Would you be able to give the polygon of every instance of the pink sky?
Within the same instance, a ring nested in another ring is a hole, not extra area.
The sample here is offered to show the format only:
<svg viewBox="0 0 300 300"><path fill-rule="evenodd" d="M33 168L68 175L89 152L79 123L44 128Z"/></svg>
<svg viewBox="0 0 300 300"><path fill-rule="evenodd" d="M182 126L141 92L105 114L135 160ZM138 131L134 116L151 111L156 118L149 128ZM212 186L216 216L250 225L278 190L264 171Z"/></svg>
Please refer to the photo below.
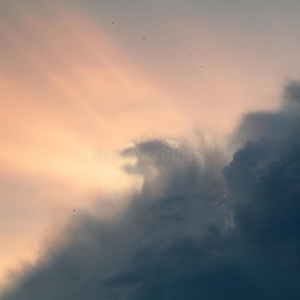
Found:
<svg viewBox="0 0 300 300"><path fill-rule="evenodd" d="M0 84L1 88L0 135L1 142L0 155L1 166L0 177L0 234L1 238L0 275L2 279L8 267L17 266L21 259L35 259L45 236L53 234L55 228L71 216L73 209L89 207L94 199L108 193L117 194L130 189L136 181L124 174L116 161L94 161L91 154L100 147L107 150L120 150L135 140L150 138L186 138L196 131L223 138L233 132L243 114L252 110L276 108L283 82L299 75L297 58L300 44L289 24L276 15L266 21L263 30L232 26L224 27L222 23L210 20L184 9L180 6L163 21L151 22L151 10L145 20L132 20L127 15L128 23L118 20L118 14L96 18L86 7L52 4L50 14L43 13L33 5L8 5L11 14L0 21ZM120 12L120 20L127 19Z"/></svg>

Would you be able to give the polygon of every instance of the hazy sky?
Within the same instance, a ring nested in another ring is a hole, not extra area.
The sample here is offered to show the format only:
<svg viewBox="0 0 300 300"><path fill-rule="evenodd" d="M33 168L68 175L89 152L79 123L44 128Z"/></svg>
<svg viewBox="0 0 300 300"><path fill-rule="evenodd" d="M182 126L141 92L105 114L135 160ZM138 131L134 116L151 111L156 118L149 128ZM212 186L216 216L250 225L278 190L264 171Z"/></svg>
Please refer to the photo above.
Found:
<svg viewBox="0 0 300 300"><path fill-rule="evenodd" d="M27 1L5 0L0 2L0 141L0 236L1 240L0 275L1 281L8 267L19 266L21 259L35 259L44 240L52 236L66 219L73 216L73 209L78 210L92 206L93 201L105 195L119 195L140 183L119 169L119 161L112 159L105 161L92 159L96 150L118 151L126 147L135 140L192 138L195 132L215 137L219 141L232 134L244 114L250 111L262 110L273 111L278 107L283 85L289 80L299 80L300 62L298 58L300 51L300 2L296 0L225 1L159 0L148 1L126 0Z"/></svg>

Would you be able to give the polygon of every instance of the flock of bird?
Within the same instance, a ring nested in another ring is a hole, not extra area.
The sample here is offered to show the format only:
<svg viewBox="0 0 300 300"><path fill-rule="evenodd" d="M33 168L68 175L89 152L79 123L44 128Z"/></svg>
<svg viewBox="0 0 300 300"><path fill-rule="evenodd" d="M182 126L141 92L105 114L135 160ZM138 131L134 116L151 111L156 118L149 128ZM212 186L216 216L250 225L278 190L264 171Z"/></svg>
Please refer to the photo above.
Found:
<svg viewBox="0 0 300 300"><path fill-rule="evenodd" d="M116 24L114 23L116 22L112 22L112 25ZM143 37L143 41L144 40L147 38ZM192 54L193 53L189 53L190 57ZM118 31L119 31L119 28L115 29ZM204 68L203 64L201 67L202 68ZM151 77L152 79L152 76Z"/></svg>

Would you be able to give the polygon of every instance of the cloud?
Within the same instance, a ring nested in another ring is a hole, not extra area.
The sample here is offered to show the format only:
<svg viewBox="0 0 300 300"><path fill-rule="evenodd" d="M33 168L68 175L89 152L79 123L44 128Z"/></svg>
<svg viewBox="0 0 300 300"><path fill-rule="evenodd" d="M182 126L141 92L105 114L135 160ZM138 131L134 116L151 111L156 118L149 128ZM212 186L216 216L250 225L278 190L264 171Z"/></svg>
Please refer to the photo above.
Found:
<svg viewBox="0 0 300 300"><path fill-rule="evenodd" d="M124 168L134 174L141 174L144 180L141 191L134 194L128 207L121 215L109 221L87 214L81 216L66 229L61 242L48 248L37 264L23 270L16 278L16 284L2 296L2 300L62 299L134 299L298 299L300 295L299 252L300 232L300 156L300 114L299 107L300 83L291 83L285 90L281 109L275 112L260 112L248 114L243 121L235 137L242 147L234 154L232 161L222 171L219 163L222 152L212 151L207 147L203 161L166 160L158 157L154 160L144 160L140 156L134 165ZM165 142L153 140L136 144L130 151L146 151L153 153L164 148L174 152Z"/></svg>
<svg viewBox="0 0 300 300"><path fill-rule="evenodd" d="M298 216L300 212L299 192L300 166L300 143L299 139L300 129L300 84L292 83L285 89L285 100L280 111L273 113L253 113L248 115L242 126L242 133L247 128L246 136L249 142L241 149L235 153L233 160L224 170L229 189L236 201L235 208L235 223L242 233L261 245L267 245L294 248L299 246L299 220Z"/></svg>

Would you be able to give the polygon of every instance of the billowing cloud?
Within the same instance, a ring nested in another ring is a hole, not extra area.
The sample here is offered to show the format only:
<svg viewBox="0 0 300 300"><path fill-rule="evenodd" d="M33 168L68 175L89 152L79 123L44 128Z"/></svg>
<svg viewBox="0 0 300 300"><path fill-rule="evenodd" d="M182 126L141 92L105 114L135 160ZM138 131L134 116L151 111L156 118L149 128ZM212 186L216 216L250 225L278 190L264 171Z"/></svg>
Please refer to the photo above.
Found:
<svg viewBox="0 0 300 300"><path fill-rule="evenodd" d="M177 154L182 148L173 149L165 142L154 140L140 143L126 151L148 153L148 157L138 156L135 164L124 168L132 173L142 175L144 180L141 191L133 195L130 204L122 214L109 221L87 214L78 216L64 232L59 243L49 246L36 264L25 268L16 276L14 286L2 296L3 300L59 299L63 300L74 299L273 299L298 299L300 295L299 251L300 233L300 188L300 144L299 140L300 132L300 84L292 83L286 88L281 109L272 113L260 112L247 114L234 140L240 139L241 147L234 155L230 164L221 171L223 153L203 148L203 159L174 159L156 154L166 151Z"/></svg>

